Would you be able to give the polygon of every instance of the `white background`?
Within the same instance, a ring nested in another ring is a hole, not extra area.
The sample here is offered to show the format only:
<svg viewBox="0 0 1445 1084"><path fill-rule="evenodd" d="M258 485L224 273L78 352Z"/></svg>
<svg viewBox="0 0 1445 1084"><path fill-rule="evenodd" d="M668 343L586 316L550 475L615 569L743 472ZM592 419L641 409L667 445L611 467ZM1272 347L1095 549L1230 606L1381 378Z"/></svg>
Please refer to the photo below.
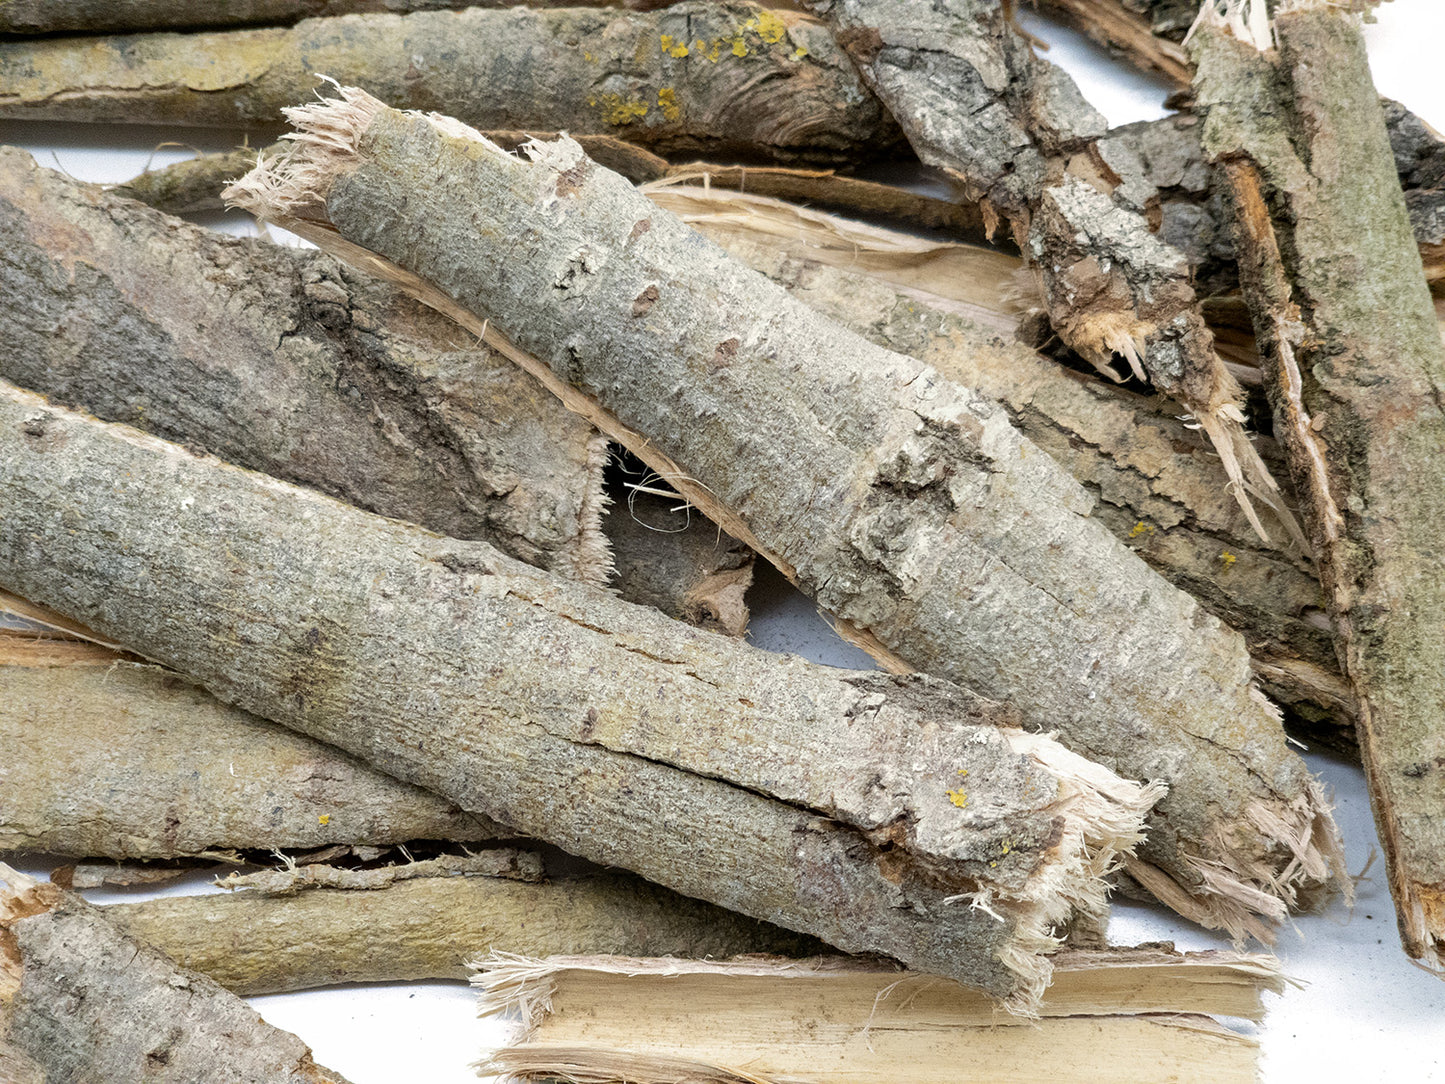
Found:
<svg viewBox="0 0 1445 1084"><path fill-rule="evenodd" d="M1378 860L1359 882L1353 914L1338 904L1325 915L1304 917L1281 934L1277 950L1291 976L1305 985L1271 1001L1270 1018L1259 1028L1240 1025L1261 1039L1267 1082L1445 1081L1445 984L1411 965L1400 952L1382 866ZM461 983L400 983L257 998L252 1001L270 1022L296 1032L312 1045L318 1060L360 1084L424 1078L437 1084L476 1080L468 1065L502 1037L504 1024L475 1020L472 993ZM0 141L28 147L43 165L62 168L79 179L101 182L123 181L146 167L189 157L194 149L223 150L240 143L242 132L0 122ZM1377 86L1445 130L1445 94L1438 77L1445 34L1445 4L1437 0L1393 0L1366 33ZM1048 56L1074 74L1088 98L1115 124L1162 116L1167 86L1131 72L1079 37L1024 12L1025 25L1053 46ZM770 584L755 594L751 640L762 648L795 652L833 665L870 666L869 659L838 641L805 599L791 592L775 577L764 577ZM1331 756L1311 753L1306 757L1332 790L1352 872L1358 874L1378 846L1359 769ZM1176 920L1163 910L1120 901L1108 933L1116 945L1169 938L1183 948L1227 947L1223 940ZM238 232L249 228L239 215L214 216L207 223ZM104 891L86 894L98 902L164 893ZM194 880L166 891L208 891L203 881ZM272 133L252 132L251 145L264 145ZM34 873L50 864L38 858L23 864ZM157 147L164 140L177 140L187 147Z"/></svg>

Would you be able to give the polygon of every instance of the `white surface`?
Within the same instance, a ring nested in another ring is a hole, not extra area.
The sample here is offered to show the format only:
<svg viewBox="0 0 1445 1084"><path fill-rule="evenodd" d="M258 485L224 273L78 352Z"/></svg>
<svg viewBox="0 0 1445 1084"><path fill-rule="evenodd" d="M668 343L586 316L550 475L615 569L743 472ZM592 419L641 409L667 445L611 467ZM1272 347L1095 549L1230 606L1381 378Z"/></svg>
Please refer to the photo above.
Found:
<svg viewBox="0 0 1445 1084"><path fill-rule="evenodd" d="M1400 952L1382 867L1378 860L1360 884L1354 914L1337 905L1326 915L1304 918L1280 936L1278 951L1291 975L1309 985L1272 1000L1270 1016L1257 1032L1264 1048L1264 1076L1269 1083L1346 1081L1445 1081L1445 984L1409 964ZM467 1065L503 1035L502 1024L472 1020L471 995L461 984L422 983L346 988L253 999L270 1021L300 1034L315 1050L318 1059L359 1084L421 1079L443 1084L476 1079ZM181 131L0 122L0 141L28 146L44 165L61 167L80 179L105 182L125 180L144 167L158 143L171 138L212 151L240 143L241 133ZM1445 5L1437 0L1395 0L1380 11L1379 24L1366 30L1378 86L1434 124L1445 128L1445 96L1437 77L1440 43L1445 40ZM1088 42L1024 12L1024 23L1054 46L1048 56L1074 74L1087 96L1115 124L1160 116L1167 87L1120 67ZM761 647L796 652L833 665L867 666L865 656L837 640L809 601L778 588L755 602L752 639ZM1306 757L1334 790L1338 818L1346 837L1350 869L1357 874L1378 846L1359 769L1324 755ZM1118 945L1169 938L1184 948L1223 947L1224 941L1171 918L1164 910L1123 902L1117 905L1109 936ZM156 165L188 156L189 150L164 147L153 152ZM98 901L159 893L88 893ZM229 217L220 226L234 232L246 229L243 218ZM264 145L267 133L256 133L251 144Z"/></svg>

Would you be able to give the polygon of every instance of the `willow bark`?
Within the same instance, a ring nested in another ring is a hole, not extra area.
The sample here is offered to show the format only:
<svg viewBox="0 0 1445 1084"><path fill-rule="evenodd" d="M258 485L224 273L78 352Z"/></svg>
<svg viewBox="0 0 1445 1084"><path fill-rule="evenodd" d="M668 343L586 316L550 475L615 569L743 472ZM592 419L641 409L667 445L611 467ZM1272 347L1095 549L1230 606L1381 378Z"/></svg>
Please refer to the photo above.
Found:
<svg viewBox="0 0 1445 1084"><path fill-rule="evenodd" d="M1445 759L1445 677L1445 408L1445 353L1392 159L1356 16L1323 3L1298 3L1273 21L1274 49L1267 29L1257 40L1238 40L1223 19L1208 20L1196 36L1198 102L1206 112L1205 148L1223 161L1232 185L1243 279L1261 344L1276 425L1305 505L1344 668L1355 687L1361 752L1405 951L1437 972L1445 972Z"/></svg>
<svg viewBox="0 0 1445 1084"><path fill-rule="evenodd" d="M1309 903L1338 883L1336 831L1302 762L1286 749L1275 711L1253 688L1244 641L1154 574L1090 515L1094 501L1046 455L1014 431L1000 407L915 360L869 345L735 262L566 141L532 147L530 162L509 155L451 121L404 115L350 89L346 101L292 111L304 130L297 156L259 169L230 190L232 197L402 279L478 332L483 313L517 340L511 355L643 459L734 536L746 541L847 623L890 665L915 665L1016 703L1030 725L1059 730L1072 748L1132 778L1166 780L1171 788L1140 855L1159 870L1158 890L1202 921L1268 935L1252 914L1281 919L1286 904Z"/></svg>
<svg viewBox="0 0 1445 1084"><path fill-rule="evenodd" d="M847 951L878 951L982 987L1028 1011L1046 980L1051 926L1104 903L1099 872L1136 838L1157 791L1126 782L1044 738L1005 728L1006 710L943 682L839 671L765 653L517 563L482 543L451 540L189 452L124 427L93 421L9 388L0 401L0 580L154 659L193 675L218 697L340 747L406 780L603 865L622 865L673 889L817 936Z"/></svg>

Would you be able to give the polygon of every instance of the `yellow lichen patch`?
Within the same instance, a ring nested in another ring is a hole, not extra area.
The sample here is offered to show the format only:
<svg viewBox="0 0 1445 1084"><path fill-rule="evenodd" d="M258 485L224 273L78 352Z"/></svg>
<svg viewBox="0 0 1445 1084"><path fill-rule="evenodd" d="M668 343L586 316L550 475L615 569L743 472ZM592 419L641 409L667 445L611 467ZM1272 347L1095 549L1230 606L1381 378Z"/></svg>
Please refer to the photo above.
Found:
<svg viewBox="0 0 1445 1084"><path fill-rule="evenodd" d="M1131 530L1129 536L1131 538L1137 538L1145 534L1150 534L1154 532L1155 528L1139 520Z"/></svg>
<svg viewBox="0 0 1445 1084"><path fill-rule="evenodd" d="M1227 551L1221 553L1220 559L1226 570L1237 561L1237 557L1231 553Z"/></svg>
<svg viewBox="0 0 1445 1084"><path fill-rule="evenodd" d="M746 57L749 53L749 48L740 34L739 36L733 39L731 49L733 55L739 57Z"/></svg>
<svg viewBox="0 0 1445 1084"><path fill-rule="evenodd" d="M627 98L615 93L601 94L597 99L589 99L589 103L600 107L602 119L608 124L614 126L625 126L645 117L650 107L645 99Z"/></svg>
<svg viewBox="0 0 1445 1084"><path fill-rule="evenodd" d="M961 789L952 789L945 791L946 795L954 806L960 808L965 808L968 802L968 797L965 791Z"/></svg>
<svg viewBox="0 0 1445 1084"><path fill-rule="evenodd" d="M713 63L717 63L721 55L722 48L725 43L725 39L717 39L707 48L706 55L707 59ZM699 51L702 51L703 43L698 42Z"/></svg>
<svg viewBox="0 0 1445 1084"><path fill-rule="evenodd" d="M674 123L681 119L681 109L677 101L674 89L669 87L663 87L658 90L658 104L666 121Z"/></svg>
<svg viewBox="0 0 1445 1084"><path fill-rule="evenodd" d="M675 39L670 35L662 34L660 38L661 48L664 54L677 58L683 58L689 56L689 49L685 42Z"/></svg>
<svg viewBox="0 0 1445 1084"><path fill-rule="evenodd" d="M584 50L583 52L584 60L589 63L595 62L595 56L591 53Z"/></svg>
<svg viewBox="0 0 1445 1084"><path fill-rule="evenodd" d="M318 816L318 825L325 826L329 825L330 819L330 814L322 814Z"/></svg>
<svg viewBox="0 0 1445 1084"><path fill-rule="evenodd" d="M809 55L808 50L803 46L799 44L791 55L791 60L798 61Z"/></svg>
<svg viewBox="0 0 1445 1084"><path fill-rule="evenodd" d="M755 32L763 41L769 44L775 44L781 41L787 32L787 26L783 19L774 11L764 10L746 21L743 29Z"/></svg>

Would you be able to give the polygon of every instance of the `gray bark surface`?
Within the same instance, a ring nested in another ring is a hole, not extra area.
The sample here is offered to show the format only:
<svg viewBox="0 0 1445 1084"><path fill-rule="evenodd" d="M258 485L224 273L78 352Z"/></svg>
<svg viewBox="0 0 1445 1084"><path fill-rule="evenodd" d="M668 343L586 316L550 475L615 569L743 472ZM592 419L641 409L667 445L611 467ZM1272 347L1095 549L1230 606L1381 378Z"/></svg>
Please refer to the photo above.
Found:
<svg viewBox="0 0 1445 1084"><path fill-rule="evenodd" d="M394 13L453 9L467 7L512 7L512 0L228 0L223 4L198 5L191 0L0 0L0 34L24 34L87 33L291 23L306 18L372 12ZM665 6L671 0L532 0L532 6L616 6L644 10Z"/></svg>
<svg viewBox="0 0 1445 1084"><path fill-rule="evenodd" d="M343 82L364 82L395 107L444 111L482 128L620 135L665 153L698 152L766 158L850 158L876 154L896 141L897 130L824 27L806 16L743 2L711 3L698 0L652 14L603 9L486 9L344 16L304 20L294 27L98 38L54 38L0 42L0 117L15 119L229 126L279 123L281 108L313 94L319 72Z"/></svg>
<svg viewBox="0 0 1445 1084"><path fill-rule="evenodd" d="M23 150L0 151L0 376L105 418L134 424L168 439L205 448L241 465L316 488L383 515L407 519L455 537L484 539L520 559L587 582L605 583L611 569L600 524L604 446L590 426L563 408L508 362L394 288L341 265L332 257L206 231L38 166Z"/></svg>
<svg viewBox="0 0 1445 1084"><path fill-rule="evenodd" d="M1084 100L1069 76L1034 53L1031 43L1013 28L1002 0L806 0L805 7L825 16L838 39L905 132L919 158L957 178L985 207L985 217L1003 218L1031 261L1052 325L1064 342L1103 372L1115 375L1115 359L1193 412L1229 469L1233 492L1249 515L1255 500L1278 510L1277 486L1244 433L1240 388L1215 350L1181 255L1151 233L1149 221L1129 199L1131 169L1101 159L1096 141L1106 134L1105 120Z"/></svg>
<svg viewBox="0 0 1445 1084"><path fill-rule="evenodd" d="M468 978L467 962L495 951L538 956L587 953L714 958L761 952L798 956L824 951L819 942L671 892L620 871L535 884L480 876L429 877L402 881L372 892L318 887L282 898L253 893L173 897L107 907L104 914L131 935L156 946L182 966L205 974L242 997L342 983Z"/></svg>
<svg viewBox="0 0 1445 1084"><path fill-rule="evenodd" d="M249 1006L205 976L180 970L164 954L122 933L100 910L53 885L38 883L0 864L0 1006L0 1037L33 1060L50 1084L89 1081L140 1081L181 1084L221 1078L241 1084L346 1084L340 1076L314 1063L309 1049L296 1036L270 1026Z"/></svg>
<svg viewBox="0 0 1445 1084"><path fill-rule="evenodd" d="M750 543L831 612L862 630L884 660L948 676L1018 705L1025 719L1130 778L1166 781L1171 789L1140 853L1178 882L1171 905L1195 896L1194 916L1243 931L1254 909L1282 918L1284 902L1306 902L1335 883L1335 829L1301 760L1286 749L1276 713L1253 687L1244 641L1162 580L1089 515L1095 501L1045 454L1013 429L1001 407L919 362L874 346L828 321L741 265L564 141L535 148L530 162L507 155L446 123L407 117L349 91L351 100L297 113L313 135L322 128L348 151L317 151L319 191L265 170L230 190L262 213L319 213L311 201L324 196L328 228L285 218L325 244L343 236L435 285L434 302L479 326L482 312L536 358L531 369L630 448L734 535ZM496 247L475 244L478 233L499 238Z"/></svg>
<svg viewBox="0 0 1445 1084"><path fill-rule="evenodd" d="M227 855L238 850L321 847L336 843L387 845L419 839L479 840L500 835L501 827L465 813L444 799L379 773L346 754L220 702L178 674L145 664L100 658L83 665L23 665L12 656L0 675L0 851L35 851L69 855L156 859L192 855Z"/></svg>
<svg viewBox="0 0 1445 1084"><path fill-rule="evenodd" d="M1198 103L1207 113L1204 147L1223 162L1233 182L1244 285L1256 323L1276 424L1309 517L1315 553L1333 616L1341 661L1356 690L1361 753L1405 951L1436 972L1445 972L1445 724L1445 454L1445 353L1355 16L1320 4L1303 4L1274 19L1278 51L1235 39L1220 25L1203 27L1196 46Z"/></svg>
<svg viewBox="0 0 1445 1084"><path fill-rule="evenodd" d="M962 316L865 275L782 254L764 240L748 242L732 229L715 234L730 254L785 286L791 295L875 343L933 366L947 379L973 388L1001 403L1018 430L1070 472L1096 500L1090 513L1169 581L1246 637L1256 673L1269 695L1290 707L1310 738L1347 753L1354 748L1353 698L1335 658L1325 601L1312 566L1304 558L1261 542L1228 492L1228 477L1209 445L1179 417L1171 403L1076 373ZM714 236L705 223L697 224L701 232Z"/></svg>
<svg viewBox="0 0 1445 1084"><path fill-rule="evenodd" d="M819 937L847 951L879 951L1031 1006L1046 980L1047 929L1074 909L1103 905L1097 871L1115 848L1132 843L1155 793L1125 782L1042 738L999 727L1011 713L943 681L838 671L751 648L517 563L482 543L451 540L189 452L128 428L96 422L11 388L0 399L0 581L196 678L221 699L300 730L525 833L602 864L623 866L684 893ZM999 918L956 901L960 895L983 901Z"/></svg>

